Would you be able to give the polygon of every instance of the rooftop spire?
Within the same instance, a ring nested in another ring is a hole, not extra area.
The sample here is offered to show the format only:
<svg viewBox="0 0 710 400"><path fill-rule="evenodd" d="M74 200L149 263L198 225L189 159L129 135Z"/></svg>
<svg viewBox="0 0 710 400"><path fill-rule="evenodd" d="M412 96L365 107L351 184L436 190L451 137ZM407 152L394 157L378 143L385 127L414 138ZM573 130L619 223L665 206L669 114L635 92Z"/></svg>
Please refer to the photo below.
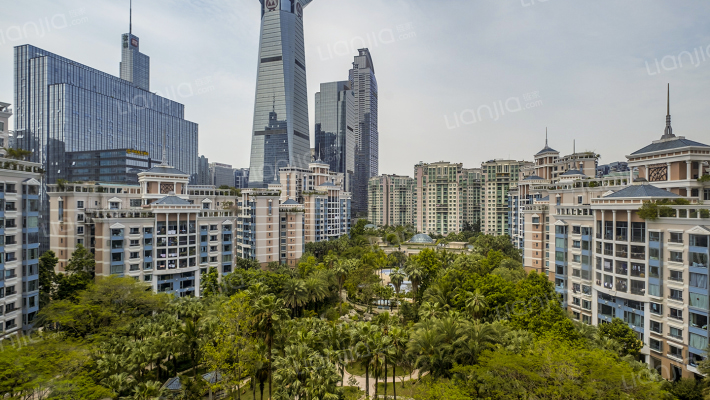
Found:
<svg viewBox="0 0 710 400"><path fill-rule="evenodd" d="M673 133L671 125L670 104L670 93L669 85L668 83L667 96L667 108L666 125L665 129L664 134L661 139L668 139L676 137Z"/></svg>
<svg viewBox="0 0 710 400"><path fill-rule="evenodd" d="M546 126L546 135L545 148L549 147L548 146L548 129Z"/></svg>
<svg viewBox="0 0 710 400"><path fill-rule="evenodd" d="M129 35L132 35L132 0L129 0Z"/></svg>
<svg viewBox="0 0 710 400"><path fill-rule="evenodd" d="M162 161L161 166L168 166L166 148L166 134L164 129L163 133L162 148Z"/></svg>

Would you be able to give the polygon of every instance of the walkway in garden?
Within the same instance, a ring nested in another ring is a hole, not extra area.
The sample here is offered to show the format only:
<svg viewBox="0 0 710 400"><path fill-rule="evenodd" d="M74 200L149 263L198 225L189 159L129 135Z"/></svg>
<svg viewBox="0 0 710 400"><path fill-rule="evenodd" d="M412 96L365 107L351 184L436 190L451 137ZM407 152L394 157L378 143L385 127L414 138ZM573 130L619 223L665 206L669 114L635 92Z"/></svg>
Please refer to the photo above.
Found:
<svg viewBox="0 0 710 400"><path fill-rule="evenodd" d="M362 390L365 391L366 384L366 380L365 376L361 376L353 375L349 374L346 369L344 376L344 382L347 386L350 376L354 377L357 382L357 386ZM370 396L374 396L375 390L375 381L374 377L370 376L369 380L370 388ZM404 381L408 381L410 380L417 379L418 377L419 370L414 370L411 375L407 375L404 377ZM400 377L394 377L388 376L387 382L390 383L395 382L401 384ZM384 383L384 378L381 378L376 382L380 383ZM388 397L393 397L392 391L388 391ZM378 397L382 396L383 398L384 393L378 393ZM426 372L421 375L423 376L429 373ZM397 397L400 399L400 396Z"/></svg>

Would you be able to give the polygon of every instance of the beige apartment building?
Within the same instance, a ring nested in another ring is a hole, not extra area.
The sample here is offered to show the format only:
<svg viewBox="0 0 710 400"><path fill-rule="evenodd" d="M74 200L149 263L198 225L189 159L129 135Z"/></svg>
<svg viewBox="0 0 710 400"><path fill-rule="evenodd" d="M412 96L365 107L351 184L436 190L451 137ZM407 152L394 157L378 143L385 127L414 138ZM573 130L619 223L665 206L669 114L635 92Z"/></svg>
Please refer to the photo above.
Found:
<svg viewBox="0 0 710 400"><path fill-rule="evenodd" d="M421 163L415 165L414 176L416 187L414 198L414 218L417 231L426 233L443 235L462 232L465 223L473 225L479 221L479 207L476 199L484 199L480 193L481 189L480 170L476 169L465 169L461 163L455 164L443 161L429 164Z"/></svg>
<svg viewBox="0 0 710 400"><path fill-rule="evenodd" d="M414 201L416 190L416 180L408 176L390 175L381 175L381 176L370 178L368 185L368 220L378 226L399 226L414 225Z"/></svg>
<svg viewBox="0 0 710 400"><path fill-rule="evenodd" d="M627 156L631 172L595 178L579 171L562 173L554 183L537 176L529 187L535 191L547 184L548 196L535 199L523 210L525 224L524 261L526 269L547 273L572 317L583 322L594 325L608 322L615 318L623 319L645 344L641 352L645 361L668 379L698 376L697 363L704 358L708 340L709 295L708 274L710 251L710 210L710 146L673 135L668 114L665 132L661 138ZM641 217L638 210L647 202L683 200L689 205L668 205L658 217Z"/></svg>
<svg viewBox="0 0 710 400"><path fill-rule="evenodd" d="M211 186L188 186L189 175L164 163L138 175L140 184L68 183L48 185L51 225L50 245L59 259L57 270L62 271L79 243L95 254L97 276L119 275L132 277L137 280L151 284L155 291L173 293L177 296L200 296L200 276L215 266L221 275L232 272L235 261L235 237L237 221L236 196L228 190L219 190Z"/></svg>
<svg viewBox="0 0 710 400"><path fill-rule="evenodd" d="M482 163L481 168L481 231L486 234L499 236L500 235L510 235L510 222L511 204L509 204L509 190L516 187L520 176L520 171L531 166L531 162L511 160L493 160Z"/></svg>

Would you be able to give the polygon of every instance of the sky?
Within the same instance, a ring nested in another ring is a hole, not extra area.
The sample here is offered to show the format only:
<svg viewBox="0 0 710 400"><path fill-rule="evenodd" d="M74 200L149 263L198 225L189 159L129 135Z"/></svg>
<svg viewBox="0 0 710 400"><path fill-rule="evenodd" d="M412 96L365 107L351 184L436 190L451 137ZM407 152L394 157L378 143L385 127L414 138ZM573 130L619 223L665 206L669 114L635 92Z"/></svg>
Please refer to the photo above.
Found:
<svg viewBox="0 0 710 400"><path fill-rule="evenodd" d="M321 82L346 80L358 48L370 48L379 88L379 173L412 175L414 163L443 161L460 162L470 169L490 159L530 160L543 147L547 128L550 146L564 154L571 154L574 140L578 151L597 151L603 163L625 160L625 156L660 138L665 125L667 83L670 87L674 134L709 144L710 42L710 2L699 0L435 0L313 0L304 13L311 135L314 131L314 98ZM260 23L259 0L133 0L133 33L141 38L141 51L151 58L151 90L184 104L186 119L199 124L199 152L214 161L248 168L249 162ZM13 103L13 47L28 43L113 75L119 74L121 35L128 31L128 0L5 0L0 15L0 101Z"/></svg>

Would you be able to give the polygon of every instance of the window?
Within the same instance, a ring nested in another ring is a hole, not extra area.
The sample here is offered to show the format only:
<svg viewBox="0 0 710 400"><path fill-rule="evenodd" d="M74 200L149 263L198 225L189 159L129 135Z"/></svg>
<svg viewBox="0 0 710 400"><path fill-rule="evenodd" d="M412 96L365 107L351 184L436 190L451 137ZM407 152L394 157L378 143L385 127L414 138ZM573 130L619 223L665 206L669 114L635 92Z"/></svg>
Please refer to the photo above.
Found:
<svg viewBox="0 0 710 400"><path fill-rule="evenodd" d="M120 274L124 273L125 267L124 269L124 265L112 265L110 268L110 273L113 274Z"/></svg>
<svg viewBox="0 0 710 400"><path fill-rule="evenodd" d="M573 317L575 320L579 320L580 318L580 313L576 311L573 311Z"/></svg>
<svg viewBox="0 0 710 400"><path fill-rule="evenodd" d="M138 264L130 264L129 271L133 272L134 271L139 271L140 269L140 265Z"/></svg>
<svg viewBox="0 0 710 400"><path fill-rule="evenodd" d="M661 315L663 314L663 306L662 304L650 302L650 311L652 314Z"/></svg>
<svg viewBox="0 0 710 400"><path fill-rule="evenodd" d="M663 344L661 341L651 338L649 343L649 347L653 350L658 352L662 352L663 350Z"/></svg>
<svg viewBox="0 0 710 400"><path fill-rule="evenodd" d="M689 263L692 267L701 268L706 268L708 265L708 258L707 254L703 253L690 252L689 255Z"/></svg>
<svg viewBox="0 0 710 400"><path fill-rule="evenodd" d="M144 275L144 282L152 282L152 275L148 274L146 275Z"/></svg>
<svg viewBox="0 0 710 400"><path fill-rule="evenodd" d="M140 234L140 228L136 227L132 227L131 229L130 227L130 233L131 235Z"/></svg>
<svg viewBox="0 0 710 400"><path fill-rule="evenodd" d="M582 308L586 310L591 310L592 306L592 302L587 300L583 300L582 303Z"/></svg>
<svg viewBox="0 0 710 400"><path fill-rule="evenodd" d="M218 240L217 237L217 235L211 235L210 237L210 241L213 242Z"/></svg>
<svg viewBox="0 0 710 400"><path fill-rule="evenodd" d="M580 304L580 298L574 297L573 296L572 302L574 305L579 306L580 306L581 302Z"/></svg>
<svg viewBox="0 0 710 400"><path fill-rule="evenodd" d="M152 262L145 262L144 265L143 269L147 271L153 269L153 265Z"/></svg>
<svg viewBox="0 0 710 400"><path fill-rule="evenodd" d="M649 232L649 241L652 242L660 242L660 232Z"/></svg>
<svg viewBox="0 0 710 400"><path fill-rule="evenodd" d="M153 230L153 228L151 227L145 227L144 229L144 233L147 234L152 234Z"/></svg>
<svg viewBox="0 0 710 400"><path fill-rule="evenodd" d="M692 327L699 328L705 330L707 330L707 326L708 318L707 316L691 312L689 313L690 319L690 323Z"/></svg>
<svg viewBox="0 0 710 400"><path fill-rule="evenodd" d="M671 308L669 306L669 317L675 319L683 321L683 311L679 309Z"/></svg>
<svg viewBox="0 0 710 400"><path fill-rule="evenodd" d="M84 209L84 201L77 201L77 209Z"/></svg>
<svg viewBox="0 0 710 400"><path fill-rule="evenodd" d="M644 278L645 276L645 265L643 264L632 263L631 266L631 276Z"/></svg>
<svg viewBox="0 0 710 400"><path fill-rule="evenodd" d="M704 350L707 348L708 344L708 340L706 336L702 336L691 332L689 336L689 344L690 346L699 350Z"/></svg>
<svg viewBox="0 0 710 400"><path fill-rule="evenodd" d="M709 236L691 235L690 236L690 246L706 248L708 248L708 241ZM710 199L706 199L706 200L710 200Z"/></svg>
<svg viewBox="0 0 710 400"><path fill-rule="evenodd" d="M674 243L683 243L683 234L681 233L671 232L669 238L669 242Z"/></svg>
<svg viewBox="0 0 710 400"><path fill-rule="evenodd" d="M617 291L626 292L627 290L628 283L627 279L623 278L618 278L617 276L616 281L616 289Z"/></svg>
<svg viewBox="0 0 710 400"><path fill-rule="evenodd" d="M682 252L670 251L670 256L669 261L682 263L683 261Z"/></svg>
<svg viewBox="0 0 710 400"><path fill-rule="evenodd" d="M673 300L679 301L683 301L683 294L682 290L672 289L670 289L670 291L669 298Z"/></svg>
<svg viewBox="0 0 710 400"><path fill-rule="evenodd" d="M650 329L651 331L656 333L661 334L663 333L663 324L659 322L651 320L650 323Z"/></svg>
<svg viewBox="0 0 710 400"><path fill-rule="evenodd" d="M707 275L703 274L695 273L690 272L690 286L703 289L708 289Z"/></svg>
<svg viewBox="0 0 710 400"><path fill-rule="evenodd" d="M118 262L123 261L123 253L112 253L112 262Z"/></svg>
<svg viewBox="0 0 710 400"><path fill-rule="evenodd" d="M643 316L628 311L624 311L624 322L633 326L638 327L643 327L644 323L643 320Z"/></svg>
<svg viewBox="0 0 710 400"><path fill-rule="evenodd" d="M210 225L210 231L217 231L218 229L217 225Z"/></svg>
<svg viewBox="0 0 710 400"><path fill-rule="evenodd" d="M109 204L109 208L113 210L120 209L120 203L118 202L110 202Z"/></svg>
<svg viewBox="0 0 710 400"><path fill-rule="evenodd" d="M679 282L683 282L683 272L681 271L670 270L669 273L669 279L673 281Z"/></svg>
<svg viewBox="0 0 710 400"><path fill-rule="evenodd" d="M84 227L82 226L78 226L77 229L77 235L83 235L84 233Z"/></svg>
<svg viewBox="0 0 710 400"><path fill-rule="evenodd" d="M582 322L586 324L591 324L591 316L585 315L583 315L582 318Z"/></svg>
<svg viewBox="0 0 710 400"><path fill-rule="evenodd" d="M578 196L577 199L577 204L583 204L583 196Z"/></svg>
<svg viewBox="0 0 710 400"><path fill-rule="evenodd" d="M694 293L690 293L689 304L690 306L705 310L708 310L708 296L703 294Z"/></svg>
<svg viewBox="0 0 710 400"><path fill-rule="evenodd" d="M674 338L682 340L683 338L683 330L671 326L669 330L669 335Z"/></svg>
<svg viewBox="0 0 710 400"><path fill-rule="evenodd" d="M130 207L141 207L141 199L130 199Z"/></svg>
<svg viewBox="0 0 710 400"><path fill-rule="evenodd" d="M63 200L59 200L58 203L58 219L59 221L63 221L64 202Z"/></svg>

